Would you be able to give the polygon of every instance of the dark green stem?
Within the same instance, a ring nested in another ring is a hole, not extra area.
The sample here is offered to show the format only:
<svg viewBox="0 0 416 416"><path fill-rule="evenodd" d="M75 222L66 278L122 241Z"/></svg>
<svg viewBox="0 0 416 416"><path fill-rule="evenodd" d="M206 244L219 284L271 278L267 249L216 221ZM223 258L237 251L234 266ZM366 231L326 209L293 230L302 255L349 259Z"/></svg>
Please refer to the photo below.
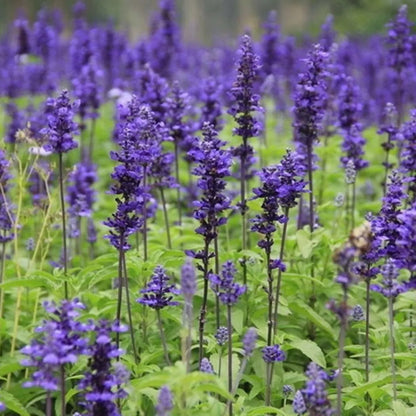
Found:
<svg viewBox="0 0 416 416"><path fill-rule="evenodd" d="M161 185L160 188L159 186L161 196L164 219L166 231L167 240L169 249L172 249L172 245L171 240L169 223L168 214L166 205L166 201L163 188Z"/></svg>
<svg viewBox="0 0 416 416"><path fill-rule="evenodd" d="M160 309L156 309L157 319L159 331L160 333L161 341L164 353L166 363L167 363L170 367L171 363L169 356L167 345L162 323L160 313Z"/></svg>
<svg viewBox="0 0 416 416"><path fill-rule="evenodd" d="M62 219L62 223L63 231L62 229L63 247L63 252L64 274L64 287L65 299L68 299L68 293L67 272L67 250L66 227L66 219L65 202L65 198L63 182L63 158L62 153L59 153L59 175L60 195L61 207Z"/></svg>
<svg viewBox="0 0 416 416"><path fill-rule="evenodd" d="M125 285L126 297L127 310L128 314L129 326L129 330L132 344L134 359L136 364L138 364L138 359L136 346L135 341L134 333L134 329L132 317L132 311L130 299L128 280L128 276L126 262L126 257L124 251L122 252L123 272L124 273L123 277Z"/></svg>
<svg viewBox="0 0 416 416"><path fill-rule="evenodd" d="M230 394L232 394L233 389L232 370L232 329L231 310L231 306L229 303L227 306L227 318L228 340L228 389ZM232 416L233 412L232 402L229 402L228 412L229 416Z"/></svg>
<svg viewBox="0 0 416 416"><path fill-rule="evenodd" d="M394 317L393 302L393 298L391 295L388 299L389 322L390 342L391 367L392 378L393 392L393 399L396 400L397 398L397 383L396 379L395 356L395 347L394 324Z"/></svg>

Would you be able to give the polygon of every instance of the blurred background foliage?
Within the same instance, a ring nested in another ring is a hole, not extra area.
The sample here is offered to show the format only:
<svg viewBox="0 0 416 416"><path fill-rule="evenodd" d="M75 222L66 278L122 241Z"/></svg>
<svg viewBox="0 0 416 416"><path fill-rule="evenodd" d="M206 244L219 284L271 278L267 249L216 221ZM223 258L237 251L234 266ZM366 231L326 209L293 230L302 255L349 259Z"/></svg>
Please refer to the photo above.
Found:
<svg viewBox="0 0 416 416"><path fill-rule="evenodd" d="M353 34L357 36L367 36L371 34L384 32L384 24L391 19L403 1L391 0L177 0L178 17L185 39L211 44L226 38L234 38L248 29L256 36L260 33L262 23L270 10L276 10L283 33L300 37L304 34L316 34L328 14L333 14L335 29L341 34ZM112 21L118 28L126 31L132 38L145 34L148 29L149 18L158 5L159 0L85 0L88 19L93 22L105 22ZM37 12L41 7L56 8L63 12L65 23L69 22L75 0L0 0L1 9L0 22L2 33L7 27L8 23L21 13L32 21ZM408 0L409 16L412 20L416 20L416 0Z"/></svg>

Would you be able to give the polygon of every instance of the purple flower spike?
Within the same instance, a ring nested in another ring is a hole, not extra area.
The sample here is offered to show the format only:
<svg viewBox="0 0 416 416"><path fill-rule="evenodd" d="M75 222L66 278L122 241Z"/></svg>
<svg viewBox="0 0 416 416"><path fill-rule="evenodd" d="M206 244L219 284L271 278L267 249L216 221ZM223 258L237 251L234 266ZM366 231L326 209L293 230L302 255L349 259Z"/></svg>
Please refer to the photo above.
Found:
<svg viewBox="0 0 416 416"><path fill-rule="evenodd" d="M169 285L170 278L167 275L165 269L161 266L157 266L154 270L154 272L146 288L140 291L145 295L142 297L137 299L137 302L148 306L154 309L161 309L167 306L175 306L179 304L178 302L172 300L174 295L180 294L174 285Z"/></svg>
<svg viewBox="0 0 416 416"><path fill-rule="evenodd" d="M69 94L67 90L63 90L56 100L51 98L47 100L47 107L49 107L49 112L47 117L48 123L48 127L42 132L48 136L48 144L44 145L45 150L51 151L55 153L65 153L77 147L78 143L74 141L73 136L78 134L78 125L73 121L75 112L79 104L70 102Z"/></svg>
<svg viewBox="0 0 416 416"><path fill-rule="evenodd" d="M235 277L236 269L232 261L228 261L223 264L222 269L221 276L214 274L210 274L209 276L212 286L215 291L218 286L218 295L221 302L227 305L233 305L238 302L239 298L246 292L246 286L235 283L234 279Z"/></svg>
<svg viewBox="0 0 416 416"><path fill-rule="evenodd" d="M36 386L48 391L58 390L59 386L59 373L61 366L69 363L74 364L77 360L79 355L88 353L88 340L82 335L90 328L76 320L79 315L78 310L86 308L77 298L72 301L64 300L59 307L52 302L44 302L44 308L51 316L51 320L45 320L43 324L35 330L40 334L40 338L32 340L31 344L23 348L21 352L29 357L21 362L24 366L35 367L36 371L32 375L32 380L24 383L24 387L32 387Z"/></svg>
<svg viewBox="0 0 416 416"><path fill-rule="evenodd" d="M173 400L172 393L168 386L165 385L160 389L157 406L156 407L156 415L159 416L169 416L170 412L173 408Z"/></svg>
<svg viewBox="0 0 416 416"><path fill-rule="evenodd" d="M251 356L256 346L257 338L257 330L254 328L249 328L245 334L243 338L243 348L245 357L247 357Z"/></svg>
<svg viewBox="0 0 416 416"><path fill-rule="evenodd" d="M212 365L208 358L204 358L206 357L202 358L200 365L200 371L206 373L210 374L214 374L213 366Z"/></svg>
<svg viewBox="0 0 416 416"><path fill-rule="evenodd" d="M286 358L286 354L280 349L280 345L276 344L275 345L267 346L262 349L263 355L263 359L266 363L270 363L284 361Z"/></svg>
<svg viewBox="0 0 416 416"><path fill-rule="evenodd" d="M111 332L125 332L127 328L117 323L111 323L102 319L92 329L96 335L94 343L89 348L89 356L88 369L78 386L82 393L84 400L79 404L86 409L82 414L94 416L104 415L121 416L116 401L127 396L126 391L120 387L120 386L128 381L129 375L127 370L122 364L118 362L113 365L112 361L125 353L112 342Z"/></svg>

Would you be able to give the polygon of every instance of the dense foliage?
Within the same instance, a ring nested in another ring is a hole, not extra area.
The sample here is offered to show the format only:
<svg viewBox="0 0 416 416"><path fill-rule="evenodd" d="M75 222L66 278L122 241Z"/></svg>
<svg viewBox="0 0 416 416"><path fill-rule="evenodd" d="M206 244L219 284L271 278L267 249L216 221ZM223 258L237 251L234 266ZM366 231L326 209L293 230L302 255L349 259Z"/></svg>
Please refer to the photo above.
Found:
<svg viewBox="0 0 416 416"><path fill-rule="evenodd" d="M60 15L43 9L32 24L21 15L0 42L0 90L4 110L3 147L0 151L0 410L11 415L219 415L413 415L416 409L416 344L413 313L416 283L416 108L416 41L405 5L399 8L396 18L386 25L386 33L366 40L338 39L328 18L318 39L296 42L280 33L272 12L258 43L245 33L234 47L223 45L211 50L182 42L173 0L162 0L145 39L133 42L110 26L92 26L86 21L84 3L75 4L71 36L64 36Z"/></svg>

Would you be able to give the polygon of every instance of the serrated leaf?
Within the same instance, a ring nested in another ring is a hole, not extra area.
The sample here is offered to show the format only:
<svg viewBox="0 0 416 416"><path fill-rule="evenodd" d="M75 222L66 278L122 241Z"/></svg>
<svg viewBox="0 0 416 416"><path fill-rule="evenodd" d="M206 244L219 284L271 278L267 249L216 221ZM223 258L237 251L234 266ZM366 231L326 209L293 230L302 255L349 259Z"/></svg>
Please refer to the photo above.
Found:
<svg viewBox="0 0 416 416"><path fill-rule="evenodd" d="M2 401L6 407L8 409L16 413L21 416L30 416L30 415L21 402L14 396L8 392L4 391L0 391L0 401Z"/></svg>

